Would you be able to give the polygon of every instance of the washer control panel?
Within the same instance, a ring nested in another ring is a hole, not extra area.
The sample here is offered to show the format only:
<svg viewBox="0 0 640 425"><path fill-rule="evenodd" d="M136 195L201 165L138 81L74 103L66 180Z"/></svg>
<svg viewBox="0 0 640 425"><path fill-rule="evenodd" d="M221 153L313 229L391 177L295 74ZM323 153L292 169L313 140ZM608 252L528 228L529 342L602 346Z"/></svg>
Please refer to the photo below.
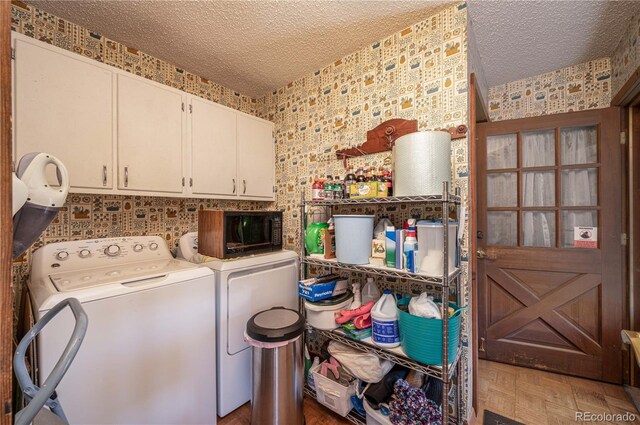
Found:
<svg viewBox="0 0 640 425"><path fill-rule="evenodd" d="M165 241L160 236L133 236L131 237L123 237L61 242L49 244L37 250L34 254L34 267L36 262L40 263L40 266L52 272L58 272L113 265L114 262L133 262L150 260L173 259Z"/></svg>

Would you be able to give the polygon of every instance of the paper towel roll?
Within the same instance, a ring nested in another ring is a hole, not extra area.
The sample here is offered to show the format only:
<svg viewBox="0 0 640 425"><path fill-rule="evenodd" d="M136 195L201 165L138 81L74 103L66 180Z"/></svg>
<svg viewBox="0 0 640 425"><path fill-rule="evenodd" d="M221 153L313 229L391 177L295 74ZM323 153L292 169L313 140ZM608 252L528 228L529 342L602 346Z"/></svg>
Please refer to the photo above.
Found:
<svg viewBox="0 0 640 425"><path fill-rule="evenodd" d="M451 176L451 137L449 133L444 131L424 131L404 135L396 140L393 151L394 164L393 177L394 196L407 196L442 195L442 181L450 182Z"/></svg>

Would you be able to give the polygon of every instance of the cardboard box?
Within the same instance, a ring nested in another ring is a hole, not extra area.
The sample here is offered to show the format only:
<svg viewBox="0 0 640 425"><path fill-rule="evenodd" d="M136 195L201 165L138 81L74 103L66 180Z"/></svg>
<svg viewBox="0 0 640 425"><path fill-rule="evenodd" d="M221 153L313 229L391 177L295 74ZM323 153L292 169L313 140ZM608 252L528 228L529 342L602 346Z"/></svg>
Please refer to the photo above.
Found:
<svg viewBox="0 0 640 425"><path fill-rule="evenodd" d="M386 256L386 249L385 244L386 246L385 240L374 239L373 241L372 239L372 252L371 257L378 258L383 258L383 260Z"/></svg>
<svg viewBox="0 0 640 425"><path fill-rule="evenodd" d="M350 184L349 189L349 196L351 199L355 199L374 198L378 196L378 182L374 181L369 182L365 182L355 183Z"/></svg>
<svg viewBox="0 0 640 425"><path fill-rule="evenodd" d="M328 229L323 233L324 243L324 258L329 259L336 258L335 237L335 229Z"/></svg>
<svg viewBox="0 0 640 425"><path fill-rule="evenodd" d="M298 284L299 296L308 300L314 302L329 298L346 293L348 288L348 279L342 277L334 274L330 275L320 276L300 281Z"/></svg>

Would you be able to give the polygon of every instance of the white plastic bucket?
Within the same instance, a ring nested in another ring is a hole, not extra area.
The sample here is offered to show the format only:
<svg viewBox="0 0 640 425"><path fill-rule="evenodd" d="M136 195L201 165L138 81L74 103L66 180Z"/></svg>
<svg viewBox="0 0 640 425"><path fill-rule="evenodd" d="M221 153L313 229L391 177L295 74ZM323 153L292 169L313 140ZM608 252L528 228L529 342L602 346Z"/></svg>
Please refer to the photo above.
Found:
<svg viewBox="0 0 640 425"><path fill-rule="evenodd" d="M331 330L339 328L340 326L335 320L335 313L342 310L348 309L353 301L353 296L351 296L341 303L328 306L317 304L305 300L304 304L306 311L308 324L315 328L323 330Z"/></svg>
<svg viewBox="0 0 640 425"><path fill-rule="evenodd" d="M371 252L372 238L374 223L374 215L334 215L335 230L336 252L337 261L348 264L368 264Z"/></svg>
<svg viewBox="0 0 640 425"><path fill-rule="evenodd" d="M417 222L418 250L418 257L415 264L419 265L419 273L435 277L442 277L444 265L443 245L444 243L444 226L440 223L424 221ZM456 247L458 222L449 222L448 235L449 246L448 247L448 266L449 274L455 270L456 266Z"/></svg>

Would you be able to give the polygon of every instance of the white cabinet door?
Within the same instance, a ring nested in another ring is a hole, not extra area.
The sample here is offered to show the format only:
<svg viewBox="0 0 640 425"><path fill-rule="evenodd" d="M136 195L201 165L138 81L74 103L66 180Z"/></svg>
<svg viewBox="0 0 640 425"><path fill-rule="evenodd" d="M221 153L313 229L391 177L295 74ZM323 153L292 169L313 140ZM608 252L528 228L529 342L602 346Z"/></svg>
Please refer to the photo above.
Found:
<svg viewBox="0 0 640 425"><path fill-rule="evenodd" d="M267 121L242 114L238 114L238 157L239 195L249 197L274 198L274 192L275 156L273 138L273 124Z"/></svg>
<svg viewBox="0 0 640 425"><path fill-rule="evenodd" d="M98 65L94 65L80 56L37 41L14 37L16 54L14 74L14 120L15 140L14 157L16 161L26 154L32 152L46 152L60 159L65 165L69 173L71 189L88 192L112 189L113 143L113 72ZM55 171L48 176L50 184L56 184Z"/></svg>
<svg viewBox="0 0 640 425"><path fill-rule="evenodd" d="M232 196L237 193L238 183L236 174L237 168L236 164L237 146L236 121L237 113L232 110L202 99L190 96L191 112L190 116L191 154L191 193L199 195L228 195Z"/></svg>
<svg viewBox="0 0 640 425"><path fill-rule="evenodd" d="M181 193L183 189L183 139L185 94L172 88L130 76L118 74L118 100L117 104L118 116L118 188L125 190L177 193Z"/></svg>

